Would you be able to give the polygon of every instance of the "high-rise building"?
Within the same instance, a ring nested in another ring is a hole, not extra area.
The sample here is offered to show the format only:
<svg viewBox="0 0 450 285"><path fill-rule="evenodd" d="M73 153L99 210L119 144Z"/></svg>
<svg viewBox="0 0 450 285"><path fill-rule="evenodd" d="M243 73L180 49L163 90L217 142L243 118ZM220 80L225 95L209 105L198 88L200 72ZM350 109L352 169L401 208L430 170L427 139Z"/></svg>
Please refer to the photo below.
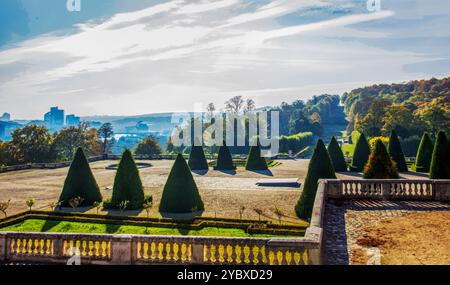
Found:
<svg viewBox="0 0 450 285"><path fill-rule="evenodd" d="M0 121L10 121L11 119L11 115L9 113L5 112L0 118Z"/></svg>
<svg viewBox="0 0 450 285"><path fill-rule="evenodd" d="M65 119L64 114L64 110L62 110L57 107L52 107L49 112L47 112L44 116L44 121L46 125L49 129L59 129L64 127L64 123Z"/></svg>
<svg viewBox="0 0 450 285"><path fill-rule="evenodd" d="M80 117L76 116L72 114L71 115L67 115L66 118L66 126L70 127L72 126L76 126L81 122Z"/></svg>

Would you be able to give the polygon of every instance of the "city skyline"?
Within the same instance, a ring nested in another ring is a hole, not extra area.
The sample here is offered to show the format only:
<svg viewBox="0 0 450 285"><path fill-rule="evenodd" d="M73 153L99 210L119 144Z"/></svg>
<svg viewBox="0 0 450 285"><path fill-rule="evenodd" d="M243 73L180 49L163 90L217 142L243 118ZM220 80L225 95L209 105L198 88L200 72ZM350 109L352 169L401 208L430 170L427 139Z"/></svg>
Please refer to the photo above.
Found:
<svg viewBox="0 0 450 285"><path fill-rule="evenodd" d="M196 103L207 104L213 101L219 109L228 98L237 95L253 98L259 107L276 105L325 93L338 94L376 83L397 83L417 79L441 78L447 76L450 65L450 33L446 28L450 21L448 5L442 1L408 0L391 1L381 0L381 11L368 11L366 1L321 1L317 0L299 1L274 0L164 1L149 0L125 4L115 0L106 5L96 1L84 1L81 12L67 12L64 0L45 2L11 0L19 6L7 6L6 10L11 12L2 19L6 28L0 35L0 105L2 110L13 114L16 119L35 119L50 106L59 106L81 116L106 115L134 115L172 112L193 111ZM55 14L52 21L48 20L49 13ZM14 20L19 27L7 25ZM22 102L34 102L28 106Z"/></svg>

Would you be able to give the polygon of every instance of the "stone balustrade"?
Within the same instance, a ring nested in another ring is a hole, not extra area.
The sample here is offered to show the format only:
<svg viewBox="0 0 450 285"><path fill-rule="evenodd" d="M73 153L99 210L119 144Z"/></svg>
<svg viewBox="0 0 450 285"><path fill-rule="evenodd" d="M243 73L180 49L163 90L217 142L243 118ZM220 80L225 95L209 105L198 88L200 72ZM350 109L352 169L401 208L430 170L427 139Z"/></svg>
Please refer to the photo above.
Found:
<svg viewBox="0 0 450 285"><path fill-rule="evenodd" d="M300 265L315 264L314 255L318 248L318 241L306 238L284 239L252 238L198 237L119 235L62 234L34 233L0 233L0 262L67 263L72 256L77 255L81 258L81 264L219 264L256 265L260 264L271 265Z"/></svg>
<svg viewBox="0 0 450 285"><path fill-rule="evenodd" d="M323 184L326 189L326 197L333 199L376 199L395 200L446 201L450 201L450 180L427 180L395 179L373 180L329 180L321 180L319 183Z"/></svg>

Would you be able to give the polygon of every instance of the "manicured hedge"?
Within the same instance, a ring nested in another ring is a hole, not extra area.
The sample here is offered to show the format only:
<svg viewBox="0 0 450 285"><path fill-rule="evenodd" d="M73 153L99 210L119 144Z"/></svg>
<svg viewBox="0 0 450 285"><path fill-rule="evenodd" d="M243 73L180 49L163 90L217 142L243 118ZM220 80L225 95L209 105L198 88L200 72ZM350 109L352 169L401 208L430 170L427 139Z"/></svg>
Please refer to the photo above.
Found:
<svg viewBox="0 0 450 285"><path fill-rule="evenodd" d="M344 155L340 146L335 137L333 136L329 144L328 148L328 152L330 156L334 168L336 172L346 172L347 170L347 166Z"/></svg>
<svg viewBox="0 0 450 285"><path fill-rule="evenodd" d="M188 163L191 170L208 170L208 163L205 156L204 151L202 146L193 146L192 145Z"/></svg>
<svg viewBox="0 0 450 285"><path fill-rule="evenodd" d="M142 209L144 201L144 191L141 179L135 162L131 152L129 150L125 150L120 161L117 172L115 177L112 196L111 201L111 206L114 208L118 208L120 204L124 201L129 201L128 210Z"/></svg>
<svg viewBox="0 0 450 285"><path fill-rule="evenodd" d="M246 170L253 171L260 171L267 170L268 166L265 158L261 156L261 149L259 144L255 145L257 146L252 146L248 155L246 163Z"/></svg>
<svg viewBox="0 0 450 285"><path fill-rule="evenodd" d="M318 179L336 179L336 177L333 165L331 159L323 142L321 139L319 139L316 146L314 153L311 159L309 164L307 176L304 183L302 193L300 198L295 208L298 217L305 220L309 220L311 217L314 202L318 186Z"/></svg>
<svg viewBox="0 0 450 285"><path fill-rule="evenodd" d="M421 141L419 147L416 158L415 167L417 172L422 172L427 173L430 171L430 167L432 158L433 150L434 147L432 142L428 134L429 133L424 133Z"/></svg>
<svg viewBox="0 0 450 285"><path fill-rule="evenodd" d="M70 207L69 200L73 198L80 197L84 199L80 206L92 206L96 202L102 202L102 196L99 187L91 170L87 159L82 149L78 147L72 162L67 176L65 180L62 192L59 198L59 201L63 207Z"/></svg>
<svg viewBox="0 0 450 285"><path fill-rule="evenodd" d="M220 147L217 162L217 164L215 168L217 170L232 170L236 169L235 165L233 164L233 160L229 148L227 147L225 142L223 142L223 146Z"/></svg>
<svg viewBox="0 0 450 285"><path fill-rule="evenodd" d="M289 136L281 136L279 140L279 152L282 153L289 153L291 150L294 154L309 146L313 143L313 134L310 132L305 132Z"/></svg>
<svg viewBox="0 0 450 285"><path fill-rule="evenodd" d="M388 148L388 152L391 157L396 164L396 166L399 172L408 172L408 169L403 151L398 137L395 131L396 130L392 130L390 136Z"/></svg>
<svg viewBox="0 0 450 285"><path fill-rule="evenodd" d="M361 134L359 137L355 147L355 150L353 155L353 159L351 167L351 171L357 172L361 172L366 164L369 158L369 156L371 152L370 147L364 134Z"/></svg>
<svg viewBox="0 0 450 285"><path fill-rule="evenodd" d="M371 154L363 172L363 178L368 179L394 179L399 178L398 170L397 170L395 162L391 158L391 157L388 153L384 144L381 140L378 140L375 145L375 149Z"/></svg>
<svg viewBox="0 0 450 285"><path fill-rule="evenodd" d="M450 144L446 136L445 132L440 131L436 140L432 156L432 159L430 169L430 179L450 179Z"/></svg>
<svg viewBox="0 0 450 285"><path fill-rule="evenodd" d="M199 193L198 189L191 172L185 160L181 154L179 154L172 168L164 188L159 208L159 212L172 213L189 213L204 210L204 205Z"/></svg>

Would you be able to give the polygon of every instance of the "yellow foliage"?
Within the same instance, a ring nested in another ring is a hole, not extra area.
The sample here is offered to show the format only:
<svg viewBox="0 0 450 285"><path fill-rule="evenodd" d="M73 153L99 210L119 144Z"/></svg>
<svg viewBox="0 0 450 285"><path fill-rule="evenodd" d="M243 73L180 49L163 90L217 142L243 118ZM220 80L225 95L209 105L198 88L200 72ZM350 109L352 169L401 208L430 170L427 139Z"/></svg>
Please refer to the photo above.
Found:
<svg viewBox="0 0 450 285"><path fill-rule="evenodd" d="M386 147L388 146L389 142L389 137L379 136L375 137L372 137L369 141L369 145L372 151L374 150L377 140L381 140Z"/></svg>

